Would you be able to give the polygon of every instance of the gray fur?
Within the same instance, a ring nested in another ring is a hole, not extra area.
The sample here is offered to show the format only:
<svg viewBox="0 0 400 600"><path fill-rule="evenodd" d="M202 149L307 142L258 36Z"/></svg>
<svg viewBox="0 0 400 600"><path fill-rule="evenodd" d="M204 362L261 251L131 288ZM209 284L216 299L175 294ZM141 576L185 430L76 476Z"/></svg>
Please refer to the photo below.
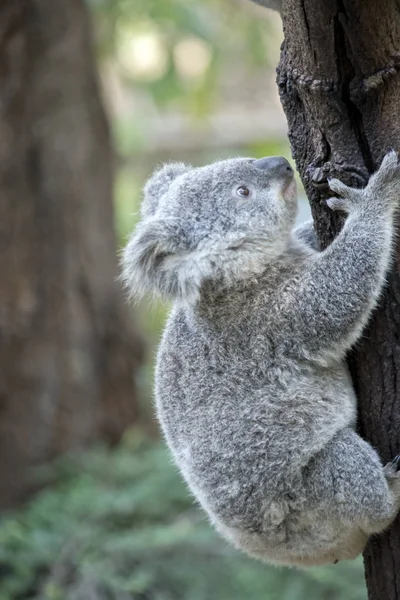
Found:
<svg viewBox="0 0 400 600"><path fill-rule="evenodd" d="M332 210L344 210L349 214L342 231L329 247L321 253L311 223L293 231L298 206L293 176L255 168L253 159L232 159L200 168L166 166L169 176L160 180L160 172L146 185L144 217L126 248L123 261L125 282L136 292L153 290L173 299L173 307L159 350L156 374L156 397L158 416L171 451L190 488L209 515L217 530L238 547L267 562L303 566L329 563L359 555L369 535L383 530L394 519L399 507L400 481L395 464L383 467L375 450L355 433L356 399L344 360L346 352L359 339L382 290L392 253L394 213L399 201L400 170L396 153L390 153L364 190L351 189L334 179L330 188L339 195L328 202ZM244 184L253 192L248 199L238 198L235 189Z"/></svg>
<svg viewBox="0 0 400 600"><path fill-rule="evenodd" d="M314 250L320 251L320 246L312 220L310 220L297 227L294 232L296 238L306 245Z"/></svg>

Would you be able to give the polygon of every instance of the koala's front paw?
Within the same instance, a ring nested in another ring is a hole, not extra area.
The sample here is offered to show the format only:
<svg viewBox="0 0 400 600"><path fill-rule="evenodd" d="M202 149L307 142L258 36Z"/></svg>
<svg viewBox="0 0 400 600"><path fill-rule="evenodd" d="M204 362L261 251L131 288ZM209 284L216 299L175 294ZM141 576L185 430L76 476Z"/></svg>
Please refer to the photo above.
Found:
<svg viewBox="0 0 400 600"><path fill-rule="evenodd" d="M396 207L399 203L400 195L400 167L399 158L397 152L391 149L384 158L378 171L372 175L365 190L366 195L377 197L376 199Z"/></svg>
<svg viewBox="0 0 400 600"><path fill-rule="evenodd" d="M367 188L372 186L381 184L385 185L389 184L393 181L399 182L400 178L400 166L398 154L395 150L390 150L385 156L378 171L370 178Z"/></svg>
<svg viewBox="0 0 400 600"><path fill-rule="evenodd" d="M329 188L338 195L336 197L332 197L327 200L327 204L332 211L342 211L346 213L349 213L359 205L361 190L356 188L352 188L346 185L338 179L328 180Z"/></svg>
<svg viewBox="0 0 400 600"><path fill-rule="evenodd" d="M397 455L392 461L386 464L383 470L389 486L400 504L400 455Z"/></svg>
<svg viewBox="0 0 400 600"><path fill-rule="evenodd" d="M336 193L338 197L333 197L327 200L328 206L333 210L339 210L349 213L354 209L359 208L363 205L368 204L372 207L382 205L389 207L393 207L398 206L400 198L400 164L397 152L392 150L386 154L378 171L370 177L367 187L363 189L358 189L349 187L336 178L329 181L329 186L332 191Z"/></svg>
<svg viewBox="0 0 400 600"><path fill-rule="evenodd" d="M384 472L386 477L388 478L392 477L397 476L399 475L400 467L400 455L397 455L392 461L386 464L384 468Z"/></svg>

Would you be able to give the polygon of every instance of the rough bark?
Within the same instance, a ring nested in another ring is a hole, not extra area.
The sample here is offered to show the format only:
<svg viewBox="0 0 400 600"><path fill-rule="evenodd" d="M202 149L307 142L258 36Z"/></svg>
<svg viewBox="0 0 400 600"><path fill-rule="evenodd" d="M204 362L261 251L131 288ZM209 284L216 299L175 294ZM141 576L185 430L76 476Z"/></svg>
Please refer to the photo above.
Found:
<svg viewBox="0 0 400 600"><path fill-rule="evenodd" d="M278 75L278 82L282 103L289 123L289 136L293 154L309 198L318 234L322 243L327 245L340 228L341 220L333 218L323 201L329 196L327 189L327 176L337 176L347 183L358 186L364 185L369 175L379 164L389 147L400 150L400 77L398 71L400 63L400 9L394 0L284 0L283 14L284 38ZM385 293L361 343L348 359L359 399L360 431L378 450L384 463L400 452L400 298L399 249ZM398 519L389 532L371 541L363 555L370 600L394 600L400 597L400 522Z"/></svg>
<svg viewBox="0 0 400 600"><path fill-rule="evenodd" d="M112 161L107 123L100 100L91 48L88 20L82 0L0 0L0 508L15 504L29 489L28 468L70 448L81 448L99 435L115 441L127 425L136 420L137 408L132 377L141 353L139 340L130 325L116 280L116 256L112 208Z"/></svg>

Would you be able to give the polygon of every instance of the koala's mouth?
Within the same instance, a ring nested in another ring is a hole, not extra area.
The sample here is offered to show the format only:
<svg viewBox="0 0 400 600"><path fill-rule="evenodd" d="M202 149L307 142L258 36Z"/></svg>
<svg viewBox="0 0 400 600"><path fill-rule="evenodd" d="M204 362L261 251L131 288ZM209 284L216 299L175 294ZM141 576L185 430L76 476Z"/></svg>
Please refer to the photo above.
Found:
<svg viewBox="0 0 400 600"><path fill-rule="evenodd" d="M292 201L297 199L297 188L295 179L293 174L289 181L285 182L282 187L282 195L285 200L287 200Z"/></svg>

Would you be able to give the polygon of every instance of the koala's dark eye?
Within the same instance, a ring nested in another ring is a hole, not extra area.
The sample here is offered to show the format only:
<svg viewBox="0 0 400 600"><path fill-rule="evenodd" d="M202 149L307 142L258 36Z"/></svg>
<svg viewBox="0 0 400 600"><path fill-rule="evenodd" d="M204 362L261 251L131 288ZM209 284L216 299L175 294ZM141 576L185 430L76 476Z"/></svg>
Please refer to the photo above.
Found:
<svg viewBox="0 0 400 600"><path fill-rule="evenodd" d="M236 191L236 194L240 197L245 198L249 197L251 193L249 189L245 186L239 186Z"/></svg>

